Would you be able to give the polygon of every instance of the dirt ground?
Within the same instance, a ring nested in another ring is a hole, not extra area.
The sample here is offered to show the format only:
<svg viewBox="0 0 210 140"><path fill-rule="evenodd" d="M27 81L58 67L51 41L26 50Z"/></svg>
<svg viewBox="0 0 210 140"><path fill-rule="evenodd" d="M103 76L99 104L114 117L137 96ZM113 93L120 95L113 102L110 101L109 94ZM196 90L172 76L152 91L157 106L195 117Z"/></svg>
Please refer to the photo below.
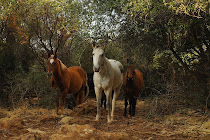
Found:
<svg viewBox="0 0 210 140"><path fill-rule="evenodd" d="M102 107L102 116L99 122L95 122L96 110L96 102L94 98L90 98L85 103L73 108L75 110L65 109L65 116L57 116L54 109L50 110L41 108L30 108L23 106L11 111L4 109L0 109L0 140L47 140L51 139L52 140L81 139L102 140L108 139L112 140L125 139L154 140L158 139L163 140L178 139L187 140L185 139L206 140L210 140L210 118L204 117L201 111L188 108L183 109L171 115L157 118L149 119L146 113L147 112L146 103L143 101L137 101L136 114L134 117L130 116L126 117L123 116L124 104L123 100L118 100L116 104L115 121L110 124L107 124L107 112Z"/></svg>

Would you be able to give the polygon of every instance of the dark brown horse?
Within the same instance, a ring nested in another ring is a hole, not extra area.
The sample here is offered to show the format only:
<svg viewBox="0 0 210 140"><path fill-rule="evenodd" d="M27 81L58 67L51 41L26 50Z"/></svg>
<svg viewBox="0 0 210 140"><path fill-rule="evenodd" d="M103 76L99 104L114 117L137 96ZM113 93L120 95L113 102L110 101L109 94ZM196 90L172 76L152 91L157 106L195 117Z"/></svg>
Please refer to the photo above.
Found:
<svg viewBox="0 0 210 140"><path fill-rule="evenodd" d="M61 114L63 115L64 108L66 100L67 94L72 94L76 101L76 105L83 103L86 99L88 95L89 91L89 88L87 82L87 75L85 71L80 67L78 66L74 66L67 68L58 58L56 52L54 54L52 53L48 53L48 60L47 64L48 68L48 73L52 73L51 84L51 86L55 88L56 90L57 86L59 88L61 92L58 95L56 112L58 115L59 104L61 108Z"/></svg>
<svg viewBox="0 0 210 140"><path fill-rule="evenodd" d="M135 115L135 111L137 99L141 90L142 90L143 86L143 76L141 72L139 70L135 69L135 66L133 65L129 65L131 66L128 66L127 70L124 76L123 83L123 90L125 101L125 105L124 116L126 116L127 112L127 106L128 104L127 99L129 99L129 106L130 104L129 114L133 116Z"/></svg>

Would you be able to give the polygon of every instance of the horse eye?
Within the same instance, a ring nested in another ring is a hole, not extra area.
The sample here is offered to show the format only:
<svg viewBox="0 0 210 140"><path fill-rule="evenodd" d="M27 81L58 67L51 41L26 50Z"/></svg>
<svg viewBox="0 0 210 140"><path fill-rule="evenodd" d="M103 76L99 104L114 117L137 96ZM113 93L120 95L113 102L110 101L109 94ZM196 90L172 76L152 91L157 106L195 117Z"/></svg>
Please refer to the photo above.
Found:
<svg viewBox="0 0 210 140"><path fill-rule="evenodd" d="M104 52L101 56L103 57L104 56Z"/></svg>

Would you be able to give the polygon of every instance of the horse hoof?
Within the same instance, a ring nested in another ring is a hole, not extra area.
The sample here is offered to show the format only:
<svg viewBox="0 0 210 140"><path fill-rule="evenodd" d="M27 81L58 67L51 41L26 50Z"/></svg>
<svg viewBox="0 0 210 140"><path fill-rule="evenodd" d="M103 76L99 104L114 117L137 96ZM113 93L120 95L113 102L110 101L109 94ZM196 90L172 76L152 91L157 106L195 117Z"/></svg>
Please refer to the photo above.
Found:
<svg viewBox="0 0 210 140"><path fill-rule="evenodd" d="M126 117L127 117L127 113L123 113L123 116Z"/></svg>
<svg viewBox="0 0 210 140"><path fill-rule="evenodd" d="M95 122L99 122L99 119L95 119Z"/></svg>
<svg viewBox="0 0 210 140"><path fill-rule="evenodd" d="M95 121L98 122L99 120L99 118L96 118Z"/></svg>
<svg viewBox="0 0 210 140"><path fill-rule="evenodd" d="M111 124L109 123L113 122L113 119L108 119L107 123Z"/></svg>
<svg viewBox="0 0 210 140"><path fill-rule="evenodd" d="M100 115L96 115L96 121L99 121Z"/></svg>
<svg viewBox="0 0 210 140"><path fill-rule="evenodd" d="M114 121L112 120L108 120L107 123L110 124Z"/></svg>

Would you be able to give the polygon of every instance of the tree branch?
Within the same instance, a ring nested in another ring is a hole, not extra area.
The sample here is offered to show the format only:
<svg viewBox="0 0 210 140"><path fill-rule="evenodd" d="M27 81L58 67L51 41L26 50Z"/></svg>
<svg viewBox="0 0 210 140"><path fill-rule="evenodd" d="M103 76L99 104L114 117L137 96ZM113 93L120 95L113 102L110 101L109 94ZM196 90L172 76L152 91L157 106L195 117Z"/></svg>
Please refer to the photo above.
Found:
<svg viewBox="0 0 210 140"><path fill-rule="evenodd" d="M183 62L179 55L177 53L174 49L174 47L173 49L174 45L173 34L172 35L170 28L169 30L168 33L169 31L168 40L168 46L172 52L174 56L181 64L186 71L190 72L190 70L187 64Z"/></svg>
<svg viewBox="0 0 210 140"><path fill-rule="evenodd" d="M39 57L39 56L36 52L34 48L30 45L30 41L29 44L29 46L31 49L33 53L33 54L39 63L42 67L45 72L47 71L45 65L43 61L45 61L43 59Z"/></svg>
<svg viewBox="0 0 210 140"><path fill-rule="evenodd" d="M170 49L177 60L180 62L184 69L188 71L189 73L190 71L190 70L187 64L182 61L182 60L176 52L173 47L174 45L174 44L173 40L171 44L170 42Z"/></svg>
<svg viewBox="0 0 210 140"><path fill-rule="evenodd" d="M196 27L192 27L192 37L191 35L193 43L198 47L200 54L201 59L205 62L207 60L207 56L206 56L203 48L201 43L199 41L197 37L197 35L195 29L194 28Z"/></svg>
<svg viewBox="0 0 210 140"><path fill-rule="evenodd" d="M39 25L39 21L37 16L36 18L37 22L36 26L37 28L36 32L37 36L40 41L43 48L48 52L49 52L49 50L43 41L42 36L42 31Z"/></svg>

